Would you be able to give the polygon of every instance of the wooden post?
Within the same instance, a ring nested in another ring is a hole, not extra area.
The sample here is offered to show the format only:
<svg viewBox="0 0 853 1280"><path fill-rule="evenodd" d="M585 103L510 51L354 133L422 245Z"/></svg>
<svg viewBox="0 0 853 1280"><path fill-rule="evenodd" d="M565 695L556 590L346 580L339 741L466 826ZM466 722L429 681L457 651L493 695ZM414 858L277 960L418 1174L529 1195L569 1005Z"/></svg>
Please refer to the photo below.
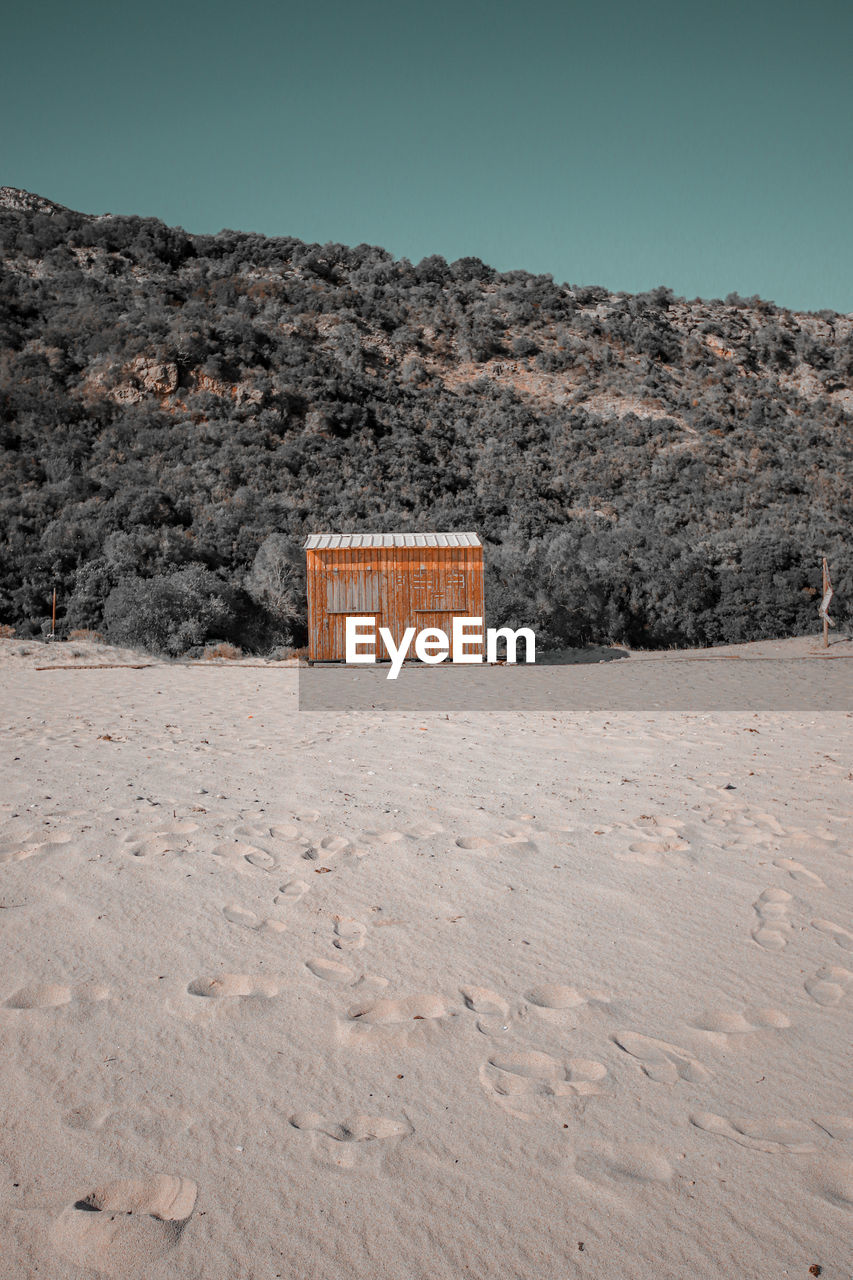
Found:
<svg viewBox="0 0 853 1280"><path fill-rule="evenodd" d="M55 639L55 628L56 606L56 589L55 586L53 590L52 607L52 624L51 637Z"/></svg>
<svg viewBox="0 0 853 1280"><path fill-rule="evenodd" d="M836 624L828 617L828 609L834 594L829 573L826 556L822 558L822 596L819 614L823 623L823 641L824 647L828 647L828 635L829 627Z"/></svg>

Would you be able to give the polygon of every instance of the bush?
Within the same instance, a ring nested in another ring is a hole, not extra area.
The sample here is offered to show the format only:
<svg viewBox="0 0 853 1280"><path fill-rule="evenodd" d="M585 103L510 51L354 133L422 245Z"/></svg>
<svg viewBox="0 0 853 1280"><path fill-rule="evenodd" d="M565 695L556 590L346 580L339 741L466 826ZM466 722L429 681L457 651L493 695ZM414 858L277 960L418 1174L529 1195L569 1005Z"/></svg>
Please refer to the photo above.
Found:
<svg viewBox="0 0 853 1280"><path fill-rule="evenodd" d="M257 630L266 625L270 643L290 645L303 643L306 637L305 572L305 558L299 542L280 533L272 533L264 539L255 557L252 567L245 580L245 588L258 610Z"/></svg>
<svg viewBox="0 0 853 1280"><path fill-rule="evenodd" d="M223 660L237 660L243 657L242 650L238 647L227 642L220 642L214 645L209 645L204 648L203 658L206 661Z"/></svg>
<svg viewBox="0 0 853 1280"><path fill-rule="evenodd" d="M572 289L520 270L498 274L476 258L407 263L374 246L312 245L233 232L196 237L143 218L104 218L29 210L0 212L0 615L22 638L46 636L56 588L59 632L102 631L111 639L181 654L221 640L258 654L303 645L307 638L303 537L314 531L476 529L485 541L489 622L534 626L542 648L611 637L646 646L737 641L789 631L815 631L821 556L831 561L838 627L853 620L850 413L842 394L853 375L853 338L833 312L798 315L752 299L687 303L662 287L634 297L594 287ZM485 376L494 357L521 362L516 380Z"/></svg>
<svg viewBox="0 0 853 1280"><path fill-rule="evenodd" d="M149 579L125 578L110 593L104 609L104 624L110 642L162 652L178 656L193 646L232 635L238 627L235 593L212 572L199 566L192 566L167 575L156 575Z"/></svg>
<svg viewBox="0 0 853 1280"><path fill-rule="evenodd" d="M522 335L512 341L511 346L512 354L517 357L522 358L536 355L540 349L536 342L526 335Z"/></svg>

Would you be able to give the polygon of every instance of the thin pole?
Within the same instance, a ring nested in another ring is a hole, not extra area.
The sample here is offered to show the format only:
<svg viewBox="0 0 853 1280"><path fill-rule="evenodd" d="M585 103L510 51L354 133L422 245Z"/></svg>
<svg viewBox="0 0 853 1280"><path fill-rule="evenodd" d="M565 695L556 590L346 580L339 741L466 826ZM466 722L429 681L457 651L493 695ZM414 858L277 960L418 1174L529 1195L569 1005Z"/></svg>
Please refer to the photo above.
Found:
<svg viewBox="0 0 853 1280"><path fill-rule="evenodd" d="M53 639L55 636L55 628L56 606L56 590L55 586L53 590L52 609L52 628L51 635Z"/></svg>
<svg viewBox="0 0 853 1280"><path fill-rule="evenodd" d="M823 622L823 641L824 647L828 647L828 634L830 625L835 625L828 616L828 608L833 596L833 592L826 557L822 561L822 600L820 612Z"/></svg>

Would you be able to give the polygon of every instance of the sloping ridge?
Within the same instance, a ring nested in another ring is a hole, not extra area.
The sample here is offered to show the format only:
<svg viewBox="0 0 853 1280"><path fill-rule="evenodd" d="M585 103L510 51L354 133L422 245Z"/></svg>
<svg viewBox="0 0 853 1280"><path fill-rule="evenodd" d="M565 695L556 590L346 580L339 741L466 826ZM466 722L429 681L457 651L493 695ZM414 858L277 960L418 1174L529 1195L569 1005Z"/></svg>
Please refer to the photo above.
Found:
<svg viewBox="0 0 853 1280"><path fill-rule="evenodd" d="M54 214L68 211L66 207L26 190L4 185L0 189L0 209L16 212L31 212L47 214Z"/></svg>

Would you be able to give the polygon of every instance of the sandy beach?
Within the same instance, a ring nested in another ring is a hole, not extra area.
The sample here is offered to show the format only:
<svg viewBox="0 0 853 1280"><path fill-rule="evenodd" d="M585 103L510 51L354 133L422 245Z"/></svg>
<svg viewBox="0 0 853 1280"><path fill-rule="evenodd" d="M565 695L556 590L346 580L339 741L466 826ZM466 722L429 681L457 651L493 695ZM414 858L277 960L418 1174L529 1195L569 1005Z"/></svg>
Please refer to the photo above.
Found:
<svg viewBox="0 0 853 1280"><path fill-rule="evenodd" d="M723 659L729 689L749 694L753 658L786 658L814 698L800 709L739 711L731 700L694 710L299 711L296 667L258 661L181 664L99 646L1 641L3 781L0 809L2 1136L0 1140L0 1273L9 1280L149 1277L153 1280L684 1280L759 1280L787 1276L849 1280L853 1267L853 764L850 703L827 701L825 679L853 671L853 644L805 639L693 653L659 653L583 668L588 679L623 666L650 697L678 663Z"/></svg>

